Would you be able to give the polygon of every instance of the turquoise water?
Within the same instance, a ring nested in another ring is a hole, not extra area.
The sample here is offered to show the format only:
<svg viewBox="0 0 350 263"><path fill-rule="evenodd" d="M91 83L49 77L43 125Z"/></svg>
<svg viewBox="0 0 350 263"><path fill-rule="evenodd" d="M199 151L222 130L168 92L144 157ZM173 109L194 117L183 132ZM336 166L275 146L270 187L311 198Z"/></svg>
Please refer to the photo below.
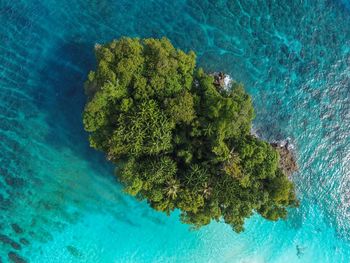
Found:
<svg viewBox="0 0 350 263"><path fill-rule="evenodd" d="M0 0L0 262L21 262L19 257L29 262L211 262L350 262L350 25L350 11L345 0L280 0L276 1L232 0L172 0L74 0ZM88 71L94 65L93 46L123 35L146 37L168 36L177 48L197 51L199 64L209 70L227 72L245 84L253 99L257 114L254 126L259 135L269 140L290 138L297 152L301 172L293 176L301 202L301 207L290 212L288 220L275 223L267 222L256 216L246 221L246 232L238 236L223 224L214 223L198 231L193 231L179 222L177 213L169 217L153 211L144 203L140 203L123 194L113 175L113 167L104 160L104 156L89 148L81 122L81 114L85 100L82 87Z"/></svg>

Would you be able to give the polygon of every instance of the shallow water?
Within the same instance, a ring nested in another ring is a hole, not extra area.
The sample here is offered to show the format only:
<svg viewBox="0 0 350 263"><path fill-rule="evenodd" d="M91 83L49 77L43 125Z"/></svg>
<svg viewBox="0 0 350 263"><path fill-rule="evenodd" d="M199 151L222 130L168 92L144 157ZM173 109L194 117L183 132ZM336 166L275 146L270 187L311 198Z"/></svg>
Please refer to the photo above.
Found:
<svg viewBox="0 0 350 263"><path fill-rule="evenodd" d="M346 8L347 0L291 1L178 0L174 1L149 0L79 0L75 1L33 0L0 0L0 240L0 262L8 262L9 253L13 252L30 262L310 262L350 262L350 11ZM123 194L113 175L113 167L104 160L104 156L89 148L81 122L81 114L85 100L82 87L88 70L94 66L93 46L123 35L146 37L167 36L178 48L197 51L199 64L208 70L228 72L234 78L243 82L253 98L257 114L254 125L259 135L269 140L290 138L297 152L301 172L293 176L301 202L301 207L290 212L289 220L272 223L255 216L247 221L245 233L238 235L223 224L213 223L199 231L191 231L179 222L177 213L169 217L153 211L144 203L140 203Z"/></svg>

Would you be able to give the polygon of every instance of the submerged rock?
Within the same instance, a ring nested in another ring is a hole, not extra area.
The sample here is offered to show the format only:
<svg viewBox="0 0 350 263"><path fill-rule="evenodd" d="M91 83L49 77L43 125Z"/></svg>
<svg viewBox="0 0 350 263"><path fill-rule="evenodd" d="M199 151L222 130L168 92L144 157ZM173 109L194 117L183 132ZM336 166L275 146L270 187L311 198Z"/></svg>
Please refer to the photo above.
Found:
<svg viewBox="0 0 350 263"><path fill-rule="evenodd" d="M278 152L280 156L280 160L279 165L280 167L287 176L289 176L295 172L299 169L293 152L292 151L289 147L289 143L288 141L285 143L278 143L276 142L270 143L272 147L274 147Z"/></svg>
<svg viewBox="0 0 350 263"><path fill-rule="evenodd" d="M27 261L19 255L17 253L13 252L9 252L8 254L8 258L9 258L11 262L16 263L27 263Z"/></svg>
<svg viewBox="0 0 350 263"><path fill-rule="evenodd" d="M25 183L25 181L21 178L9 176L9 177L6 178L5 181L7 185L12 187L19 188L23 187Z"/></svg>
<svg viewBox="0 0 350 263"><path fill-rule="evenodd" d="M21 238L20 241L21 244L25 245L29 245L29 241L27 239L23 238Z"/></svg>
<svg viewBox="0 0 350 263"><path fill-rule="evenodd" d="M70 254L75 257L81 257L82 255L80 251L76 248L73 246L70 245L66 247Z"/></svg>
<svg viewBox="0 0 350 263"><path fill-rule="evenodd" d="M14 233L21 234L23 233L23 230L18 224L14 223L12 224L11 225L12 229L16 232Z"/></svg>
<svg viewBox="0 0 350 263"><path fill-rule="evenodd" d="M307 247L302 247L298 245L296 245L297 254L296 252L296 254L299 259L300 259L302 255L303 255L306 248Z"/></svg>
<svg viewBox="0 0 350 263"><path fill-rule="evenodd" d="M19 250L21 249L21 245L16 242L9 237L3 234L0 234L0 242L5 243L3 244L7 244L13 247L14 249Z"/></svg>

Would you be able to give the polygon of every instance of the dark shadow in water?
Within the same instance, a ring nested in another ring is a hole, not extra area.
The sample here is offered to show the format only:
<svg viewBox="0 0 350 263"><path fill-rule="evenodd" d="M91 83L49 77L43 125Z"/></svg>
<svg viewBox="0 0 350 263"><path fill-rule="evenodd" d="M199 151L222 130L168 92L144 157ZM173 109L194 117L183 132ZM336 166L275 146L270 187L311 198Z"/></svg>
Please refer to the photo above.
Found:
<svg viewBox="0 0 350 263"><path fill-rule="evenodd" d="M46 122L50 128L47 135L44 139L44 143L50 147L61 151L69 149L79 159L85 160L88 166L96 176L108 176L107 180L112 184L114 183L117 190L119 186L114 176L114 165L106 161L104 154L93 149L89 146L87 133L84 131L82 123L82 113L86 99L83 86L89 71L95 67L94 47L94 43L81 42L72 40L71 42L58 43L56 48L51 51L39 72L40 78L40 89L36 92L35 97L37 107L46 114ZM127 206L126 196L122 193L116 191L117 195L113 197L118 201L115 205ZM107 203L96 207L100 212L107 211L113 212L113 205L109 208ZM133 220L123 216L115 219L135 227ZM60 205L57 208L57 213L64 213L65 208ZM95 200L93 192L86 197ZM80 200L72 200L78 203L83 201L84 197ZM101 197L96 194L96 202Z"/></svg>
<svg viewBox="0 0 350 263"><path fill-rule="evenodd" d="M50 129L45 141L48 145L57 149L61 149L68 148L83 159L88 161L91 169L95 170L97 174L101 174L101 166L107 167L108 165L102 153L99 153L89 147L88 141L88 137L83 128L81 117L85 102L84 88L83 87L89 70L95 68L94 48L94 43L85 43L72 41L59 44L57 48L52 51L40 72L40 79L42 84L41 89L36 96L36 99L39 109L47 114L46 122L48 123Z"/></svg>

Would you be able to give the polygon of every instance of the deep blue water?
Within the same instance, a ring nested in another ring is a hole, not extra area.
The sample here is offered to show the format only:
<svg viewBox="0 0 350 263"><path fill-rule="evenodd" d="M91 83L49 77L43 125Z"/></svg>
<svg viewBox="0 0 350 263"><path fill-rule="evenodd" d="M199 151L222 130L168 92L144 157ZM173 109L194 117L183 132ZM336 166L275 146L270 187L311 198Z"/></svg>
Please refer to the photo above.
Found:
<svg viewBox="0 0 350 263"><path fill-rule="evenodd" d="M0 0L0 262L9 262L9 253L13 252L31 262L242 262L350 262L350 13L349 2L345 0L254 0L172 0L74 0ZM123 194L113 175L113 167L104 160L104 156L89 148L81 122L81 114L85 100L82 87L88 71L94 66L93 46L124 35L144 37L168 36L176 47L197 52L199 65L210 71L224 71L245 84L254 101L257 115L253 125L259 135L269 140L290 138L298 154L300 172L293 177L302 206L290 212L288 220L272 223L255 216L247 221L245 233L238 235L234 233L224 224L214 223L198 231L191 231L179 222L177 213L169 217L151 210L145 203L140 203Z"/></svg>

